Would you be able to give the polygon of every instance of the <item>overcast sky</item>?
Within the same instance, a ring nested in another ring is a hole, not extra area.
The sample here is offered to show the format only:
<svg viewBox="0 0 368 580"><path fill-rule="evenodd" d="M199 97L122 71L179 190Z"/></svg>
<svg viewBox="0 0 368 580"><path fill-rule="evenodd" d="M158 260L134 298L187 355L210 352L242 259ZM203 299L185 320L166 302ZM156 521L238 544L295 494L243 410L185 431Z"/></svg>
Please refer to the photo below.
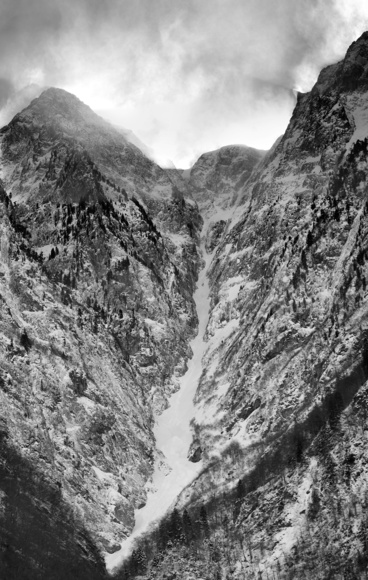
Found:
<svg viewBox="0 0 368 580"><path fill-rule="evenodd" d="M153 150L161 164L170 159L179 167L186 167L201 153L230 143L242 143L266 150L285 129L294 105L294 90L310 90L321 67L342 58L351 42L368 28L368 0L0 0L0 123L4 124L39 91L39 87L56 86L71 91L105 118L131 130Z"/></svg>

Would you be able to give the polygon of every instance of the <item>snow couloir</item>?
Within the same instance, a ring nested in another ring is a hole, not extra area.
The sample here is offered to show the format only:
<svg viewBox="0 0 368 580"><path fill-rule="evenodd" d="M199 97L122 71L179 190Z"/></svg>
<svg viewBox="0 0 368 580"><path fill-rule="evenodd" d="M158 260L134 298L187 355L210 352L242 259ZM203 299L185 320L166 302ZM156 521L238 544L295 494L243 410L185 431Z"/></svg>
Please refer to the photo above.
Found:
<svg viewBox="0 0 368 580"><path fill-rule="evenodd" d="M142 508L135 511L135 526L129 538L122 542L120 550L112 554L107 554L105 559L108 572L112 573L115 569L119 567L132 552L136 544L137 538L143 535L163 517L183 489L192 482L199 473L202 467L202 462L193 463L188 460L188 451L193 438L190 423L195 414L193 400L202 371L202 359L207 347L204 337L208 321L210 308L210 291L207 273L210 266L212 256L206 253L203 240L202 247L205 264L200 272L194 297L199 321L197 336L190 343L193 354L186 372L180 380L180 389L170 397L170 405L157 419L154 431L158 453L152 480L151 491L148 492L146 505ZM204 225L204 240L209 222ZM165 455L165 464L161 458L161 454Z"/></svg>

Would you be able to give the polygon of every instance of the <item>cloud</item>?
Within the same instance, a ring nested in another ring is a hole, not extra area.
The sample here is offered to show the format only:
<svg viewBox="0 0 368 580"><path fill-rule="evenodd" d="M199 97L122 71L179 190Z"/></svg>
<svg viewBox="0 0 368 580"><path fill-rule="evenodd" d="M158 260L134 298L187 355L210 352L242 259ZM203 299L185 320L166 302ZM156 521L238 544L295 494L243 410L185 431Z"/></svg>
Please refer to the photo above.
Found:
<svg viewBox="0 0 368 580"><path fill-rule="evenodd" d="M0 7L0 76L5 84L0 84L0 108L13 99L10 95L30 85L59 86L69 90L113 121L132 129L163 158L174 158L175 163L188 163L195 153L231 142L243 142L260 147L268 147L285 127L294 105L292 89L309 90L321 67L342 57L350 43L368 27L368 10L360 0L233 0L46 0L3 0Z"/></svg>
<svg viewBox="0 0 368 580"><path fill-rule="evenodd" d="M0 109L4 107L13 93L14 89L10 81L6 79L0 78Z"/></svg>
<svg viewBox="0 0 368 580"><path fill-rule="evenodd" d="M7 81L0 80L0 128L8 122L20 111L27 107L32 100L40 95L43 89L44 88L36 84L30 84L18 91ZM2 93L2 84L7 88Z"/></svg>

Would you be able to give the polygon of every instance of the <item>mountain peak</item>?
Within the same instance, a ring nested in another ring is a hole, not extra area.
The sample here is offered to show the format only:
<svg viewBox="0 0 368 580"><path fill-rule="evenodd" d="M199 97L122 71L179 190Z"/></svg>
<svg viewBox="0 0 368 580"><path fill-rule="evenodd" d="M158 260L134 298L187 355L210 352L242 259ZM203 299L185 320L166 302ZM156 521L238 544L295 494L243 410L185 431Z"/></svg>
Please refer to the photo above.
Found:
<svg viewBox="0 0 368 580"><path fill-rule="evenodd" d="M78 102L84 104L75 95L63 89L56 87L50 87L45 89L38 98L39 100L46 99L50 99L62 101L71 101Z"/></svg>
<svg viewBox="0 0 368 580"><path fill-rule="evenodd" d="M349 47L343 60L335 64L329 65L322 70L318 78L315 88L319 93L324 93L331 88L342 91L365 90L368 88L368 31L366 31L355 41Z"/></svg>
<svg viewBox="0 0 368 580"><path fill-rule="evenodd" d="M368 31L365 31L357 40L352 43L348 49L346 55L345 59L346 58L352 53L353 53L358 49L363 46L367 47L368 50Z"/></svg>
<svg viewBox="0 0 368 580"><path fill-rule="evenodd" d="M40 173L35 176L34 190L39 193L39 180L47 175L52 181L54 178L49 166L56 159L50 157L54 151L59 150L65 164L69 158L77 162L81 172L85 175L85 159L101 175L106 195L115 198L118 190L122 190L129 196L147 196L151 199L171 198L173 191L173 185L167 174L126 137L123 131L116 128L97 114L76 96L60 88L48 88L26 108L15 116L9 124L0 131L0 147L4 168L2 174L6 184L21 157L32 174L31 166L36 163ZM28 172L24 171L21 179L13 189L13 195L29 198L33 190L30 186ZM78 197L81 190L78 185Z"/></svg>
<svg viewBox="0 0 368 580"><path fill-rule="evenodd" d="M40 98L46 96L51 96L54 98L69 98L75 100L77 100L81 102L74 94L69 92L64 89L57 87L48 87L43 91L39 97Z"/></svg>
<svg viewBox="0 0 368 580"><path fill-rule="evenodd" d="M105 120L92 111L92 109L73 94L59 88L52 87L43 91L39 97L31 101L30 105L17 115L14 120L31 121L36 124L39 122L53 126L58 125L64 130L78 134L82 126L96 127L115 132L114 128Z"/></svg>
<svg viewBox="0 0 368 580"><path fill-rule="evenodd" d="M238 193L249 177L254 168L264 155L265 152L243 145L227 145L218 149L202 154L190 170L190 174L189 183L195 193L195 198L200 207L203 208L211 205L214 199L224 210L229 207L234 203Z"/></svg>
<svg viewBox="0 0 368 580"><path fill-rule="evenodd" d="M71 93L60 88L50 87L41 93L41 95L31 103L29 107L34 108L34 106L39 107L48 107L53 109L57 108L66 113L76 112L76 111L93 113L95 115L90 107L81 101L78 97Z"/></svg>

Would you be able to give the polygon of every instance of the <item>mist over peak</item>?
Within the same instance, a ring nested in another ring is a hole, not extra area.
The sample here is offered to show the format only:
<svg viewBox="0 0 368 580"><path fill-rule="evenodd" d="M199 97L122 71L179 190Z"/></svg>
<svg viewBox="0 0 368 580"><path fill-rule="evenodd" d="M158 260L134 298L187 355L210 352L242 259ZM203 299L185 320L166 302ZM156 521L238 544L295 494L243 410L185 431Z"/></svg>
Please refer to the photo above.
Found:
<svg viewBox="0 0 368 580"><path fill-rule="evenodd" d="M172 159L177 166L188 166L202 152L236 142L245 142L257 148L269 148L279 134L283 133L295 103L292 90L309 91L321 67L342 57L348 45L368 26L368 8L358 0L347 2L336 0L301 2L284 0L274 3L264 0L194 1L164 0L159 2L118 0L103 2L80 0L60 3L55 0L5 0L0 7L0 117L3 125L10 120L9 108L16 95L28 86L58 86L70 91L114 124L129 128L162 159Z"/></svg>

